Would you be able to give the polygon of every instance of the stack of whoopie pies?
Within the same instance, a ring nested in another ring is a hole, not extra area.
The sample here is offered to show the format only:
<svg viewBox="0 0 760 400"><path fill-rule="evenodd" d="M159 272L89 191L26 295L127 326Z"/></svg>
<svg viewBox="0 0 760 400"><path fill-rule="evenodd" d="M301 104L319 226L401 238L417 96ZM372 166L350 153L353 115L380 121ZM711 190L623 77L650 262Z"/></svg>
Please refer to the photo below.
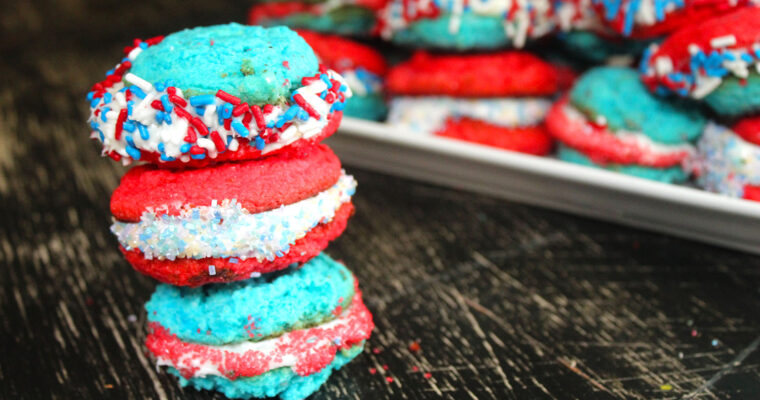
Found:
<svg viewBox="0 0 760 400"><path fill-rule="evenodd" d="M360 353L373 328L372 317L363 304L357 281L350 271L321 251L344 230L354 209L351 200L357 182L343 171L339 160L327 146L318 143L337 129L350 91L341 75L321 65L311 48L298 34L284 27L266 28L231 24L191 29L148 40L137 40L125 50L126 57L89 93L91 135L103 144L103 154L127 165L140 162L126 173L111 199L112 227L123 253L135 269L164 283L159 285L147 305L149 332L146 345L154 357L186 386L219 391L232 398L265 397L304 398L319 388L332 373Z"/></svg>

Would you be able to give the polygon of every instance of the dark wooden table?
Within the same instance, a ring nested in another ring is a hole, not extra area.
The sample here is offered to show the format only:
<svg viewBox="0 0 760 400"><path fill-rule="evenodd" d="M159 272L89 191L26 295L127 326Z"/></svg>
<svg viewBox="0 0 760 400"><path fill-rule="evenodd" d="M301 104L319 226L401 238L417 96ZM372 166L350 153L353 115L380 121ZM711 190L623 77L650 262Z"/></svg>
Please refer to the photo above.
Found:
<svg viewBox="0 0 760 400"><path fill-rule="evenodd" d="M677 239L349 168L361 184L355 199L358 211L346 233L329 248L329 254L344 261L358 275L377 326L365 353L332 377L314 399L659 399L760 399L760 263L756 257ZM0 17L0 344L0 398L131 399L156 398L218 398L222 396L179 389L173 379L157 371L143 349L145 315L142 307L156 283L132 271L118 252L110 231L109 196L124 170L99 154L87 137L85 92L120 56L120 48L136 36L146 37L188 26L242 19L245 4L235 2L163 1L146 7L127 2L105 1L88 3L72 1L9 4Z"/></svg>

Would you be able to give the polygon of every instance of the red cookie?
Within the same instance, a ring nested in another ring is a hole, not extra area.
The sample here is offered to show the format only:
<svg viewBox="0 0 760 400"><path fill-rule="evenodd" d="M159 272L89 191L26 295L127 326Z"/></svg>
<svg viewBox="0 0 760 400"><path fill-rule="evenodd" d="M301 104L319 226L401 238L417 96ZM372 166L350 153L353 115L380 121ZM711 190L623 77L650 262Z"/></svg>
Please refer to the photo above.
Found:
<svg viewBox="0 0 760 400"><path fill-rule="evenodd" d="M435 133L437 135L457 139L534 155L545 155L550 153L553 147L553 142L543 125L527 127L506 128L478 120L467 118L448 118L443 129Z"/></svg>
<svg viewBox="0 0 760 400"><path fill-rule="evenodd" d="M387 73L388 66L383 56L376 50L369 46L342 37L337 35L323 34L305 30L297 30L298 34L307 42L318 56L321 62L329 68L333 69L340 73L347 70L352 70L358 67L362 67L376 75L383 76Z"/></svg>
<svg viewBox="0 0 760 400"><path fill-rule="evenodd" d="M274 156L237 163L225 163L201 169L167 170L150 165L134 167L122 179L111 200L111 210L116 220L112 228L128 261L139 271L168 284L195 286L213 282L226 282L248 278L253 275L281 269L293 263L304 263L321 252L329 242L341 234L353 210L350 198L355 188L355 180L342 172L339 160L327 146L319 144L305 149L287 151Z"/></svg>
<svg viewBox="0 0 760 400"><path fill-rule="evenodd" d="M566 96L553 106L546 118L546 125L549 133L556 139L566 145L586 155L595 162L601 164L633 164L659 168L664 168L679 165L693 153L693 148L688 145L674 147L669 149L661 145L656 144L642 135L630 134L626 136L619 133L613 133L608 127L599 125L591 122L580 112L571 106Z"/></svg>
<svg viewBox="0 0 760 400"><path fill-rule="evenodd" d="M756 145L760 145L760 116L755 116L742 119L730 128L743 139L747 141Z"/></svg>
<svg viewBox="0 0 760 400"><path fill-rule="evenodd" d="M563 75L554 66L529 53L520 51L509 51L485 54L459 55L432 55L423 51L417 51L411 59L392 68L387 77L387 84L389 91L396 94L413 95L445 95L457 97L501 97L544 96L553 95L561 89L564 82Z"/></svg>

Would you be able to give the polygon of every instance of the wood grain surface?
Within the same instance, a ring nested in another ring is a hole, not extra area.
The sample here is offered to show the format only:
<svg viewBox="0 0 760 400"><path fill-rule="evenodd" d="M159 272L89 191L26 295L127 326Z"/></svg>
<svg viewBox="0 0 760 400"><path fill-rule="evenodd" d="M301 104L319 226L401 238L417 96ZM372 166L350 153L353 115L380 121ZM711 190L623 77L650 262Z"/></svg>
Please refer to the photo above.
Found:
<svg viewBox="0 0 760 400"><path fill-rule="evenodd" d="M315 399L760 399L760 263L756 257L689 242L346 167L361 183L355 198L357 212L345 234L328 249L332 256L342 260L358 275L377 326L364 354L332 377ZM222 399L221 395L180 389L173 378L157 371L143 348L145 315L142 307L156 283L132 270L122 258L110 231L109 197L124 169L99 155L97 144L89 142L84 96L90 85L119 59L122 47L136 36L147 37L193 25L243 19L246 2L160 1L144 7L131 2L69 0L12 4L0 17L0 344L0 399L120 399Z"/></svg>

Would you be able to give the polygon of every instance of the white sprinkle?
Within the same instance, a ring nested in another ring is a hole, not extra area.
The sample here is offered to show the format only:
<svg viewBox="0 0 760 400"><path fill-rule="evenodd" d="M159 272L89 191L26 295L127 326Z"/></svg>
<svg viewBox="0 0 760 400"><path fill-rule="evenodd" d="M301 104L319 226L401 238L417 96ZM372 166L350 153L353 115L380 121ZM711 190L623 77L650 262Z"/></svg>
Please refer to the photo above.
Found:
<svg viewBox="0 0 760 400"><path fill-rule="evenodd" d="M261 276L261 273L259 272L252 272L250 275L251 278L257 278Z"/></svg>
<svg viewBox="0 0 760 400"><path fill-rule="evenodd" d="M707 76L697 75L697 80L694 91L692 93L692 97L696 99L700 99L706 96L716 89L722 83L722 79L719 77L711 77Z"/></svg>
<svg viewBox="0 0 760 400"><path fill-rule="evenodd" d="M133 62L142 51L142 48L141 48L138 46L131 50L127 57Z"/></svg>
<svg viewBox="0 0 760 400"><path fill-rule="evenodd" d="M147 81L137 76L132 73L128 73L124 75L124 79L129 82L139 87L144 92L149 92L153 90L153 85Z"/></svg>
<svg viewBox="0 0 760 400"><path fill-rule="evenodd" d="M655 69L658 75L661 76L667 75L668 73L672 72L673 68L673 64L671 59L667 56L659 56L655 61Z"/></svg>
<svg viewBox="0 0 760 400"><path fill-rule="evenodd" d="M715 48L719 48L736 45L737 41L736 37L733 35L727 35L725 36L718 37L711 39L710 43L711 47Z"/></svg>
<svg viewBox="0 0 760 400"><path fill-rule="evenodd" d="M208 267L209 275L212 276L216 275L216 270L214 265L209 265Z"/></svg>
<svg viewBox="0 0 760 400"><path fill-rule="evenodd" d="M137 319L136 315L132 314L131 314L127 316L127 319L128 321L133 323L137 321Z"/></svg>
<svg viewBox="0 0 760 400"><path fill-rule="evenodd" d="M701 50L699 46L693 43L688 46L688 51L690 55L694 55L698 53Z"/></svg>

